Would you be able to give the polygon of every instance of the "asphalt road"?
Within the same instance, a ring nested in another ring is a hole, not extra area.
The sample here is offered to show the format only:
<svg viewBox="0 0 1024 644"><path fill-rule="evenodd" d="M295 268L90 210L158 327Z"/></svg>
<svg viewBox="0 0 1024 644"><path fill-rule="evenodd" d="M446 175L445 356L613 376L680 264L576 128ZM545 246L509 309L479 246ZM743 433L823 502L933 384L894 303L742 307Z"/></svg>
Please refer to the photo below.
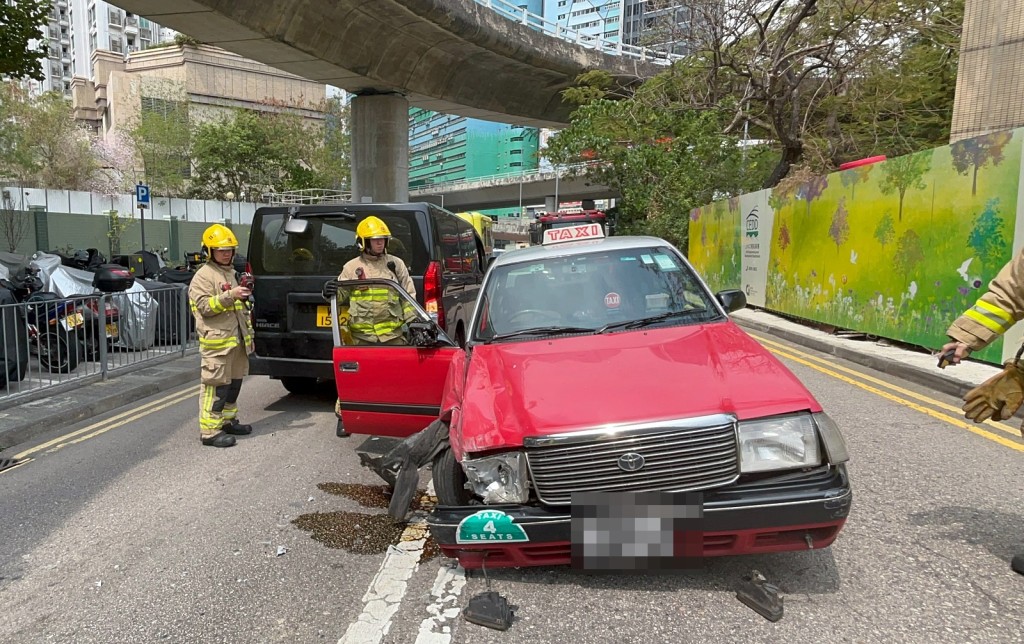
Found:
<svg viewBox="0 0 1024 644"><path fill-rule="evenodd" d="M855 501L847 526L830 549L777 555L710 560L699 570L648 576L585 575L565 568L490 571L490 584L518 607L512 629L501 633L465 622L457 611L487 585L479 572L464 578L443 559L426 556L414 567L418 550L384 552L401 538L380 519L378 479L360 467L352 449L360 440L335 438L331 396L290 397L277 382L248 378L239 404L257 431L229 450L202 447L197 439L195 388L166 393L109 416L60 431L10 452L31 452L31 462L0 474L0 640L12 642L467 642L937 642L1024 642L1024 578L1008 570L1011 554L1024 551L1023 444L1015 426L976 428L961 422L957 400L780 342L772 345L842 427L851 451ZM785 617L772 624L735 600L735 584L751 569L760 570L785 596ZM408 530L403 548L418 541Z"/></svg>

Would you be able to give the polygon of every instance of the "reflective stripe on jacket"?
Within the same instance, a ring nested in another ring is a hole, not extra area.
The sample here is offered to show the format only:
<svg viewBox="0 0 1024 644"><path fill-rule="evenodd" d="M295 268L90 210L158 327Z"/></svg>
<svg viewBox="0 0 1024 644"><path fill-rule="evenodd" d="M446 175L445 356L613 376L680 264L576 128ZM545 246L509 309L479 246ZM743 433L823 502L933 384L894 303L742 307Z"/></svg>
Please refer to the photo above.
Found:
<svg viewBox="0 0 1024 644"><path fill-rule="evenodd" d="M222 267L210 260L197 271L191 282L189 290L190 308L196 320L196 328L202 355L210 357L227 355L232 348L241 346L251 353L253 343L251 321L245 302L236 300L228 291L238 285L233 267Z"/></svg>
<svg viewBox="0 0 1024 644"><path fill-rule="evenodd" d="M987 291L976 301L974 305L953 322L947 331L947 335L955 340L965 343L974 351L982 349L1001 336L1017 322L1024 318L1024 249L1008 262L991 282Z"/></svg>
<svg viewBox="0 0 1024 644"><path fill-rule="evenodd" d="M414 308L390 288L375 283L364 288L340 288L338 294L340 303L349 305L349 328L354 338L374 342L384 342L402 337L401 329L404 321L416 318ZM407 268L402 260L395 256L386 254L376 258L364 253L345 264L338 280L385 279L396 281L410 296L415 297L415 287ZM395 268L393 273L387 265L393 261Z"/></svg>

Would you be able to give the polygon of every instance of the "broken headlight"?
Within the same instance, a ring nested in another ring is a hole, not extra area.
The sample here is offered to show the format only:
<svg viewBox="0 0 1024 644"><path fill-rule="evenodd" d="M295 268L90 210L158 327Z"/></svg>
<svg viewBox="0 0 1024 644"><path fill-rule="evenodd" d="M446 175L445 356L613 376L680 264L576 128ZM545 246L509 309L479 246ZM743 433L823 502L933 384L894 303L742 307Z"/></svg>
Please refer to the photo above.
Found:
<svg viewBox="0 0 1024 644"><path fill-rule="evenodd" d="M525 454L521 452L510 452L492 456L462 460L462 466L467 477L467 489L470 489L487 504L516 503L525 503L529 499L527 466Z"/></svg>
<svg viewBox="0 0 1024 644"><path fill-rule="evenodd" d="M787 469L795 469L820 465L821 461L817 430L810 414L795 415L739 422L740 465L742 474Z"/></svg>

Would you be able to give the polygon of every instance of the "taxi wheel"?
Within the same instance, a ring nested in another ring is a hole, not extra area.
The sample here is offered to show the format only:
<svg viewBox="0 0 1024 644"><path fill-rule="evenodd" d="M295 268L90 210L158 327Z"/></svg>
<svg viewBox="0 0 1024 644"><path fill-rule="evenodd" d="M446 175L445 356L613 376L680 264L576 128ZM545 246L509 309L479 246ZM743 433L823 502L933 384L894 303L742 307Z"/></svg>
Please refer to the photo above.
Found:
<svg viewBox="0 0 1024 644"><path fill-rule="evenodd" d="M448 505L463 506L473 504L473 496L465 487L467 479L461 466L456 460L449 446L439 453L433 461L432 476L435 491L440 505Z"/></svg>

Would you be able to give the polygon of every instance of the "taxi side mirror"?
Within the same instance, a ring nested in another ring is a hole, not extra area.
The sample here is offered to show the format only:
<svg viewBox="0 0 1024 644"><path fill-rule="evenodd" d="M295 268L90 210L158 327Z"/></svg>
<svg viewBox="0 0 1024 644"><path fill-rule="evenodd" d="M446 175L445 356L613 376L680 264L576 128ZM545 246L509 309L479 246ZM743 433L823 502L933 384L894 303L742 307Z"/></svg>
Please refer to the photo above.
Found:
<svg viewBox="0 0 1024 644"><path fill-rule="evenodd" d="M728 289L717 292L715 297L727 312L732 312L746 307L747 303L746 297L743 291L738 289Z"/></svg>
<svg viewBox="0 0 1024 644"><path fill-rule="evenodd" d="M409 335L409 343L413 346L435 346L438 342L438 328L433 322L421 320L415 320L407 323Z"/></svg>

